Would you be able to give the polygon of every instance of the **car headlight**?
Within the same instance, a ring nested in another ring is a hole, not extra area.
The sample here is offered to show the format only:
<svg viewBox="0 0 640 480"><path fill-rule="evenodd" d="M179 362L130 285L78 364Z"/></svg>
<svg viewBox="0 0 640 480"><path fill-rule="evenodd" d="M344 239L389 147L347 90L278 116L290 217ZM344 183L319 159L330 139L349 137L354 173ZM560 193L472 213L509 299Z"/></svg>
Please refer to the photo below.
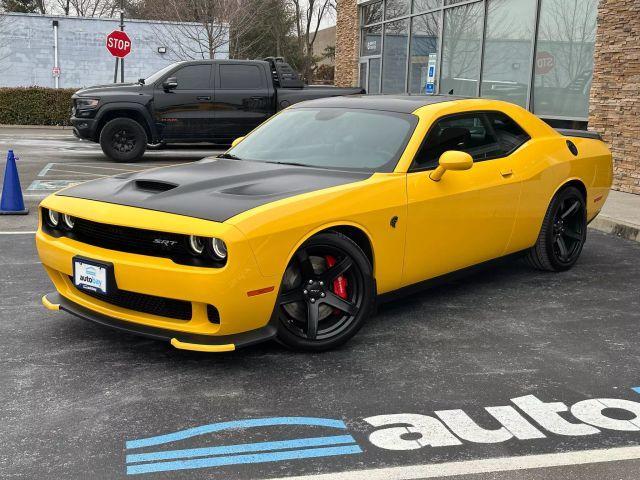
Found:
<svg viewBox="0 0 640 480"><path fill-rule="evenodd" d="M74 217L71 216L66 214L62 214L62 221L64 225L67 229L71 230L73 229L75 225L75 221Z"/></svg>
<svg viewBox="0 0 640 480"><path fill-rule="evenodd" d="M189 247L192 253L196 255L201 255L205 248L205 240L201 237L191 235L189 238Z"/></svg>
<svg viewBox="0 0 640 480"><path fill-rule="evenodd" d="M51 210L47 210L47 214L45 219L47 223L49 226L54 228L58 227L58 226L60 222L60 215L58 212Z"/></svg>
<svg viewBox="0 0 640 480"><path fill-rule="evenodd" d="M79 109L90 109L95 108L97 107L99 103L99 99L89 98L77 98L76 101L76 108Z"/></svg>
<svg viewBox="0 0 640 480"><path fill-rule="evenodd" d="M224 241L218 238L211 238L211 245L213 253L217 258L222 260L226 259L228 253L226 245Z"/></svg>

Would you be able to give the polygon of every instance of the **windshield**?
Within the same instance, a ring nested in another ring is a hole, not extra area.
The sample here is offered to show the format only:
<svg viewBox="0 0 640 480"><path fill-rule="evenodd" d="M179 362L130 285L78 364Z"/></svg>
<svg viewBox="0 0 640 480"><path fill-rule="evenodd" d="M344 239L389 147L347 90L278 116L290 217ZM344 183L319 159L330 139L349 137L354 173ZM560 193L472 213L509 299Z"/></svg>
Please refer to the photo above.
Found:
<svg viewBox="0 0 640 480"><path fill-rule="evenodd" d="M328 108L297 108L287 110L276 116L253 132L247 138L230 150L227 154L246 160L279 163L292 163L313 167L388 172L393 170L415 127L417 119L414 115L358 109Z"/></svg>
<svg viewBox="0 0 640 480"><path fill-rule="evenodd" d="M176 63L173 63L154 73L145 79L145 84L149 85L154 83L160 79L172 69L176 66Z"/></svg>

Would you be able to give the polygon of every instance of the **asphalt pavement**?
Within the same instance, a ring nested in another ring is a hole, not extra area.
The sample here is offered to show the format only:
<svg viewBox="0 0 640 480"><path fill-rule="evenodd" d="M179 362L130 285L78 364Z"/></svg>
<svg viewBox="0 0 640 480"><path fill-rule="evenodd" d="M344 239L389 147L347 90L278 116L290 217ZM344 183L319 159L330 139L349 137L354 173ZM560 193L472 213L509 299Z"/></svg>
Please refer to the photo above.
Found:
<svg viewBox="0 0 640 480"><path fill-rule="evenodd" d="M538 272L515 260L499 262L474 274L385 305L350 343L337 350L320 354L293 353L272 342L225 354L202 354L173 349L170 345L108 330L63 313L44 310L39 298L53 289L38 261L32 234L0 234L0 478L106 479L132 477L159 479L270 479L294 476L327 480L449 478L462 480L597 479L637 479L640 462L640 244L591 230L581 259L571 271L555 274ZM74 150L71 139L50 138L37 147L25 140L17 153L25 161L24 184L39 180L42 169L58 154L67 163L107 164L97 151ZM182 156L169 152L147 158L148 166L194 159L207 150ZM1 231L16 230L15 218L3 218Z"/></svg>

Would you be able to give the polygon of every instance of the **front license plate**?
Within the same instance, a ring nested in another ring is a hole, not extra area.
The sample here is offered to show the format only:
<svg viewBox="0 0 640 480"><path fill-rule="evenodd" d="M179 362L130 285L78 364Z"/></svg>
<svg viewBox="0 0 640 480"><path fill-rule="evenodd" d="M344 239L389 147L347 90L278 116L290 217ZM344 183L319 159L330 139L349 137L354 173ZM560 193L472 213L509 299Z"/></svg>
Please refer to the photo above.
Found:
<svg viewBox="0 0 640 480"><path fill-rule="evenodd" d="M108 265L83 259L74 259L74 285L80 289L103 294L108 294Z"/></svg>

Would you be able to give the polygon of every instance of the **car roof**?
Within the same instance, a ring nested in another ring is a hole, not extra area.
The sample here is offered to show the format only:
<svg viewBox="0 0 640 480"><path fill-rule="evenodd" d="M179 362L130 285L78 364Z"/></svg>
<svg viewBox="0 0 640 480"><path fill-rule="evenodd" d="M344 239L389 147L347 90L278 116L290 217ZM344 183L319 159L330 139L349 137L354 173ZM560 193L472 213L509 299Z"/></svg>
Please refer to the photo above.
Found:
<svg viewBox="0 0 640 480"><path fill-rule="evenodd" d="M346 108L376 110L403 113L411 113L424 106L451 101L466 100L471 98L449 95L415 95L406 94L402 95L354 95L330 97L306 101L301 103L298 103L289 108L310 108L314 107L323 108Z"/></svg>

